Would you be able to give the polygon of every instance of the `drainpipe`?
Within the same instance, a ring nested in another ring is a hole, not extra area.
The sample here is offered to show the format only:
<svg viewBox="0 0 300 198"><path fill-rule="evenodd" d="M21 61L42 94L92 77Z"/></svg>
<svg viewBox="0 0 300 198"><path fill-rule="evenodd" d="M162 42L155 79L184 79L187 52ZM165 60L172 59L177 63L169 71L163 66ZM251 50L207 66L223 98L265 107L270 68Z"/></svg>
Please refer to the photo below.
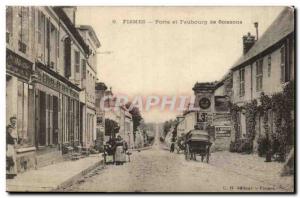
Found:
<svg viewBox="0 0 300 198"><path fill-rule="evenodd" d="M253 98L253 64L249 65L251 66L251 74L250 75L251 81L250 86L251 92L250 96L251 94L251 101Z"/></svg>

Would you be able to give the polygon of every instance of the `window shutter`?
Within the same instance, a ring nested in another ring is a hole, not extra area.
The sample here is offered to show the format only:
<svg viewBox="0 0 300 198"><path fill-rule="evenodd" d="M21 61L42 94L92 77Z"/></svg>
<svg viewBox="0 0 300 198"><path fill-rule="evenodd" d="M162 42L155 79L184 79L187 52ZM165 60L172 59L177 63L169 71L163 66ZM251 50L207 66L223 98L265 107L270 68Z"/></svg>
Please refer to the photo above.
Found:
<svg viewBox="0 0 300 198"><path fill-rule="evenodd" d="M65 77L69 78L71 75L71 40L68 36L64 41L64 51L65 57L64 55L65 63Z"/></svg>

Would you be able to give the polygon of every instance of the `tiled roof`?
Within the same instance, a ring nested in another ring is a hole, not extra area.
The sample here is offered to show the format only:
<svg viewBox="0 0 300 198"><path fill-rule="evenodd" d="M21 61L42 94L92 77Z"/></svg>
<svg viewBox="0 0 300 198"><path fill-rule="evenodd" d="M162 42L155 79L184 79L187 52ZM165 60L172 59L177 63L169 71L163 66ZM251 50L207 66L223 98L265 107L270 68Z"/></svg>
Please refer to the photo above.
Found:
<svg viewBox="0 0 300 198"><path fill-rule="evenodd" d="M234 64L232 68L233 70L240 66L244 63L248 61L252 58L266 50L274 45L282 39L287 36L291 33L294 32L294 8L292 7L286 7L278 16L265 32L247 53L238 59L238 61Z"/></svg>

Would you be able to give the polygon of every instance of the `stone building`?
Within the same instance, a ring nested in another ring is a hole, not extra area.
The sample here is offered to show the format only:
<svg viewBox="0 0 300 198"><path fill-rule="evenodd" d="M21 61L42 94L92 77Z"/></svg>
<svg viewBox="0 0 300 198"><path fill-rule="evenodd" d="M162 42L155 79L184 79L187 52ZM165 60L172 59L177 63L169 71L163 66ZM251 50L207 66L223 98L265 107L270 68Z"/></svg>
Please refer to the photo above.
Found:
<svg viewBox="0 0 300 198"><path fill-rule="evenodd" d="M96 144L100 145L100 146L104 144L105 128L105 111L101 105L100 106L101 100L102 99L103 99L107 90L107 86L102 82L97 82L95 88L95 93L96 101L95 99L96 113Z"/></svg>
<svg viewBox="0 0 300 198"><path fill-rule="evenodd" d="M294 18L294 8L285 8L274 21L261 37L257 40L250 34L243 37L244 53L236 63L232 66L233 90L233 95L231 99L234 104L241 107L255 99L260 106L260 98L262 93L271 97L273 94L282 92L287 83L294 80L295 70ZM237 130L234 132L241 138L247 138L248 134L247 129L248 127L245 109L242 108L238 113ZM254 150L256 150L257 137L266 135L262 113L257 113L255 119L255 131ZM274 116L271 108L268 113L268 129L271 133L275 131Z"/></svg>
<svg viewBox="0 0 300 198"><path fill-rule="evenodd" d="M81 25L77 28L85 42L88 46L90 51L87 60L82 59L82 72L83 76L77 80L82 81L82 90L80 98L81 100L81 113L82 119L83 137L83 146L88 148L93 146L96 139L96 108L95 103L96 99L95 92L95 87L97 79L97 49L101 46L96 34L91 26L85 25ZM80 76L80 72L78 72L78 76Z"/></svg>
<svg viewBox="0 0 300 198"><path fill-rule="evenodd" d="M193 89L195 96L195 101L194 105L197 109L196 114L196 121L197 125L201 128L206 129L210 132L211 139L214 143L214 148L217 150L229 150L229 147L232 136L231 119L228 104L230 98L231 92L231 73L227 73L223 79L217 82L203 83L196 83Z"/></svg>
<svg viewBox="0 0 300 198"><path fill-rule="evenodd" d="M80 113L80 93L83 85L81 80L83 64L84 60L89 56L90 49L78 31L75 27L75 7L39 7L9 6L6 10L6 99L6 121L8 125L10 116L17 116L17 132L16 137L18 138L17 153L17 166L19 172L32 168L46 165L62 159L62 155L67 147L75 148L83 143L82 135L83 129L80 121L82 117Z"/></svg>
<svg viewBox="0 0 300 198"><path fill-rule="evenodd" d="M134 148L135 142L134 143L133 130L133 123L132 116L129 112L127 108L123 106L122 106L119 108L120 112L120 120L119 125L120 123L120 128L119 135L121 135L123 139L127 142L129 148Z"/></svg>

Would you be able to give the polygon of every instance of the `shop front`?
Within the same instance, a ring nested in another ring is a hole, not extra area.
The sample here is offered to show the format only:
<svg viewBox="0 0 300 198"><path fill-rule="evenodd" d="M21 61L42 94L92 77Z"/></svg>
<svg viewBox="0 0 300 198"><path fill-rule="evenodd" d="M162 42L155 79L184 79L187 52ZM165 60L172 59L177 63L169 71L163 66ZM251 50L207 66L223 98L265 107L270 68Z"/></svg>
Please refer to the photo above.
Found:
<svg viewBox="0 0 300 198"><path fill-rule="evenodd" d="M6 125L10 125L10 118L16 117L17 121L15 129L13 136L16 140L15 150L16 154L16 162L17 172L22 172L36 167L36 156L35 151L36 149L34 145L35 140L34 131L34 118L32 114L34 110L34 104L33 87L30 82L31 77L33 69L33 63L29 60L18 54L8 49L7 48L6 55Z"/></svg>
<svg viewBox="0 0 300 198"><path fill-rule="evenodd" d="M35 125L36 131L36 139L35 144L37 148L38 158L38 163L45 165L57 160L62 159L62 154L66 153L66 148L75 147L80 145L80 135L79 131L80 127L80 117L79 94L80 88L74 85L66 79L50 69L46 66L40 63L36 63L36 70L35 70L37 77L35 84L35 107L36 121Z"/></svg>

